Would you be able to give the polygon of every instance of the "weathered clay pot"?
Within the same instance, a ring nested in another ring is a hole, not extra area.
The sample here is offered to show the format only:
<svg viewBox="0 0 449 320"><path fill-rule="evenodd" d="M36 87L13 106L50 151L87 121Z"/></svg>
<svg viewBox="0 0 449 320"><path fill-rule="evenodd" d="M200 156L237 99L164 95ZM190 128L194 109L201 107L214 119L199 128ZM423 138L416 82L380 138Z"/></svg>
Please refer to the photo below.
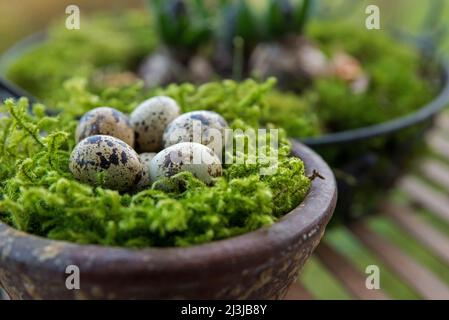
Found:
<svg viewBox="0 0 449 320"><path fill-rule="evenodd" d="M325 179L315 179L304 202L272 226L229 239L186 248L152 248L139 250L76 244L45 239L17 231L0 222L0 282L12 299L169 299L173 298L218 299L275 299L282 298L304 264L321 239L335 206L337 191L333 174L325 162L306 146L294 143L294 154L301 157L305 163L308 175L317 170ZM65 285L67 276L65 272L68 265L77 265L80 270L80 290L68 290Z"/></svg>

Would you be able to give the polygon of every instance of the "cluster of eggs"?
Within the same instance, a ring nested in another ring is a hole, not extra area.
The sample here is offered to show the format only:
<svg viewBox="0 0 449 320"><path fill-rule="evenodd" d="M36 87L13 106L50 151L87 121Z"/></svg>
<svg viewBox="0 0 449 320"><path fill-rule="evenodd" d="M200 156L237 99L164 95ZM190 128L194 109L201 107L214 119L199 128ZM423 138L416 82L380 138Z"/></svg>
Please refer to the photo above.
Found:
<svg viewBox="0 0 449 320"><path fill-rule="evenodd" d="M71 154L69 168L75 178L82 182L122 191L145 188L158 179L171 176L182 171L188 171L205 183L211 183L214 178L222 174L221 160L213 150L206 145L210 143L207 132L213 129L223 132L228 127L226 122L219 114L209 111L197 111L181 114L180 108L175 100L164 96L157 96L143 102L128 116L117 110L109 107L99 107L88 112L80 119L75 134L77 144ZM196 120L200 122L202 140L198 141L194 140L193 124ZM194 155L199 161L191 163Z"/></svg>

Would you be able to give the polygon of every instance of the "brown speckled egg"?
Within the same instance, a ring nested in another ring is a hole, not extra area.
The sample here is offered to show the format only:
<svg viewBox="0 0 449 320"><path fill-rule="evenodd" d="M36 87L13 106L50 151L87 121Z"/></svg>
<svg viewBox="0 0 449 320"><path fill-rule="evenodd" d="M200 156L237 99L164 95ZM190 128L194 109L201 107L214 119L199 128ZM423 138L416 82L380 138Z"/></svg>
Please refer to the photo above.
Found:
<svg viewBox="0 0 449 320"><path fill-rule="evenodd" d="M139 189L143 189L148 186L151 185L150 173L149 172L150 164L151 160L155 157L156 153L151 152L149 153L143 153L139 155L140 161L143 167L142 176L142 178L137 187Z"/></svg>
<svg viewBox="0 0 449 320"><path fill-rule="evenodd" d="M175 100L165 96L158 96L149 99L140 104L132 113L130 116L130 122L135 131L136 143L136 149L140 152L148 152L159 151L162 147L162 135L167 125L180 114L180 109Z"/></svg>
<svg viewBox="0 0 449 320"><path fill-rule="evenodd" d="M128 190L138 185L142 177L143 168L138 155L131 147L121 140L111 136L103 135L94 135L83 140L76 146L71 154L69 168L76 179L94 186L99 185L106 188L122 191Z"/></svg>
<svg viewBox="0 0 449 320"><path fill-rule="evenodd" d="M123 141L132 147L134 146L134 131L129 121L128 117L118 110L108 107L101 107L90 110L80 120L76 129L76 141L78 142L90 136L97 135L107 135L115 137Z"/></svg>
<svg viewBox="0 0 449 320"><path fill-rule="evenodd" d="M213 149L217 154L221 154L221 148L225 142L224 137L225 131L228 127L227 122L217 113L210 111L199 110L183 114L171 122L166 129L163 136L164 147L166 148L175 144L182 142L193 142L200 143Z"/></svg>
<svg viewBox="0 0 449 320"><path fill-rule="evenodd" d="M189 142L184 142L169 147L158 153L150 162L150 177L153 182L164 177L169 177L183 171L189 171L200 180L208 184L212 182L213 178L221 176L222 172L222 168L220 160L211 149L201 144Z"/></svg>

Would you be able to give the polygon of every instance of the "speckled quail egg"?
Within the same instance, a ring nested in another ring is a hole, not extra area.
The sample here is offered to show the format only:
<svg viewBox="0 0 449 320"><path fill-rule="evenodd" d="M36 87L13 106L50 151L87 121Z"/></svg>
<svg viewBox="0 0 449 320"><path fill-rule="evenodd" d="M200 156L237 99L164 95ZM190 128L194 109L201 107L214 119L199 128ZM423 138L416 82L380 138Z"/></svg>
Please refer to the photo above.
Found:
<svg viewBox="0 0 449 320"><path fill-rule="evenodd" d="M142 177L141 181L137 184L137 189L142 189L149 186L151 183L149 168L150 168L150 163L152 159L156 156L156 153L150 152L148 153L143 153L139 155L139 158L142 165L143 166Z"/></svg>
<svg viewBox="0 0 449 320"><path fill-rule="evenodd" d="M149 153L145 153L139 154L139 157L141 162L143 166L149 165L150 161L155 157L157 153L153 152L147 152Z"/></svg>
<svg viewBox="0 0 449 320"><path fill-rule="evenodd" d="M158 153L150 162L150 177L153 182L164 177L169 177L183 171L189 171L200 180L208 184L212 182L213 178L221 176L222 172L221 162L211 149L199 143L188 142L184 142L169 147Z"/></svg>
<svg viewBox="0 0 449 320"><path fill-rule="evenodd" d="M212 149L216 154L220 155L222 147L225 142L225 131L228 127L227 122L218 113L210 111L199 110L183 114L171 122L166 129L163 136L163 142L165 148L181 142L191 142L200 143Z"/></svg>
<svg viewBox="0 0 449 320"><path fill-rule="evenodd" d="M107 135L115 137L123 141L133 148L134 144L134 130L130 124L128 117L118 110L108 107L100 107L91 110L85 114L83 116L80 120L76 129L76 141L78 142L90 136L97 135Z"/></svg>
<svg viewBox="0 0 449 320"><path fill-rule="evenodd" d="M158 96L149 99L140 104L132 113L130 116L130 122L135 131L136 141L136 149L140 152L150 152L159 151L162 147L162 136L167 125L180 114L180 108L175 100L165 96Z"/></svg>
<svg viewBox="0 0 449 320"><path fill-rule="evenodd" d="M95 135L86 138L76 145L71 155L69 167L74 177L82 182L94 185L100 185L107 188L122 191L127 190L137 185L142 178L142 174L143 168L138 155L131 147L121 140L111 136L103 135Z"/></svg>

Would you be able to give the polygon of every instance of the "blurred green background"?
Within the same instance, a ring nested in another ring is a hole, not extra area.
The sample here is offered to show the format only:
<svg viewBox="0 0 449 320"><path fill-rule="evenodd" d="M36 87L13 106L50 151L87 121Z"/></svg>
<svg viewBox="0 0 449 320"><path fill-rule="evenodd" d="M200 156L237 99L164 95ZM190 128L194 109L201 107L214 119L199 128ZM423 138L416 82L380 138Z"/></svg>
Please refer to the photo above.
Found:
<svg viewBox="0 0 449 320"><path fill-rule="evenodd" d="M399 29L414 33L423 29L423 20L432 31L445 32L449 25L449 0L397 0L393 1L387 0L319 0L320 15L324 17L330 15L332 19L351 19L363 29L366 16L365 11L366 5L373 4L378 5L381 11L381 21L382 29ZM66 5L75 4L81 8L81 16L85 13L97 10L117 10L127 7L139 7L144 8L144 0L129 0L125 1L115 0L97 0L93 1L85 0L43 0L39 1L31 0L12 1L8 0L0 0L0 53L25 36L45 28L47 24L57 17L64 17ZM444 35L439 47L449 50L449 35ZM256 6L262 2L255 0L249 0ZM430 18L425 19L428 11L433 11Z"/></svg>
<svg viewBox="0 0 449 320"><path fill-rule="evenodd" d="M43 29L56 18L65 16L65 8L69 5L74 4L80 6L81 15L92 11L117 9L129 7L142 7L143 0L129 0L125 1L117 0L97 0L93 1L85 0L80 0L76 1L70 0L24 0L18 1L0 0L0 52L5 50L17 41L26 36Z"/></svg>

